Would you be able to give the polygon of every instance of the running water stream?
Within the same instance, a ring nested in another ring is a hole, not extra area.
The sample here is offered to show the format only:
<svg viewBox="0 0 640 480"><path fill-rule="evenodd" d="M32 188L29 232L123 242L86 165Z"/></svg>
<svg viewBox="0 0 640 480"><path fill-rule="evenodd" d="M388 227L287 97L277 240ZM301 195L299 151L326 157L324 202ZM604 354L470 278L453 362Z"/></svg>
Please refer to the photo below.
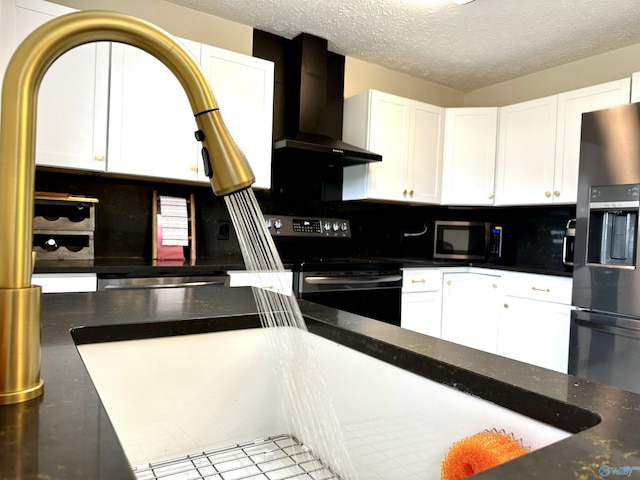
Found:
<svg viewBox="0 0 640 480"><path fill-rule="evenodd" d="M356 475L345 445L343 433L336 417L332 402L327 393L326 387L312 348L308 343L307 329L298 304L294 296L276 294L264 288L252 288L263 327L271 328L270 343L271 353L279 370L276 376L280 382L283 406L291 422L293 431L303 443L313 450L343 480L356 480ZM286 284L284 268L253 191L249 188L225 196L225 201L236 231L247 270L258 273L263 282L266 275L274 291L286 291L292 287Z"/></svg>

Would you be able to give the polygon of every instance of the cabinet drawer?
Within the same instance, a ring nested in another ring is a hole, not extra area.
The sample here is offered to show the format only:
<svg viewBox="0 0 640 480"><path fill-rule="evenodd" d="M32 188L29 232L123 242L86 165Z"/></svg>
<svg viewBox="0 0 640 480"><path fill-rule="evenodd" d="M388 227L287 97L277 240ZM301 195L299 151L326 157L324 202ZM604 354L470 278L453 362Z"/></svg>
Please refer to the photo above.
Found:
<svg viewBox="0 0 640 480"><path fill-rule="evenodd" d="M293 275L292 271L272 272L234 271L228 271L229 279L229 287L252 286L274 291L287 295L293 295Z"/></svg>
<svg viewBox="0 0 640 480"><path fill-rule="evenodd" d="M505 276L505 294L517 297L543 301L570 305L572 293L572 278L566 277L557 277L553 276L512 272L507 272Z"/></svg>
<svg viewBox="0 0 640 480"><path fill-rule="evenodd" d="M442 287L442 274L440 270L436 269L418 269L411 268L407 269L403 269L403 285L402 289L403 293L425 291L441 291Z"/></svg>
<svg viewBox="0 0 640 480"><path fill-rule="evenodd" d="M97 291L97 275L94 273L74 273L72 274L33 274L32 279L33 285L41 285L43 293L87 292L93 292Z"/></svg>

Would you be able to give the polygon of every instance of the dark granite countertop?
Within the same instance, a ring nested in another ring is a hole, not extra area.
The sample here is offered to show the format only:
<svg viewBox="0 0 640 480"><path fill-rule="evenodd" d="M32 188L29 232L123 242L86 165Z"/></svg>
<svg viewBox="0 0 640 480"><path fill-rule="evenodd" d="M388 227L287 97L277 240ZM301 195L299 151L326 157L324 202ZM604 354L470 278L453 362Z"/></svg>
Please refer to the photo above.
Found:
<svg viewBox="0 0 640 480"><path fill-rule="evenodd" d="M537 265L506 265L494 263L474 262L455 260L443 260L413 257L406 258L400 257L384 257L385 260L400 262L406 268L426 268L449 267L474 267L498 270L519 272L566 277L572 277L572 271L564 269L562 266L553 266L553 267Z"/></svg>
<svg viewBox="0 0 640 480"><path fill-rule="evenodd" d="M36 261L34 273L46 274L83 273L96 273L102 275L153 276L215 275L225 273L230 270L245 270L245 265L242 257L221 257L219 258L199 259L192 264L189 260L183 261L155 261L136 258L103 258L91 260L40 260Z"/></svg>
<svg viewBox="0 0 640 480"><path fill-rule="evenodd" d="M245 270L242 257L219 258L198 259L195 263L188 262L154 261L135 258L107 258L91 260L62 260L36 261L35 273L96 273L100 275L157 276L212 275L224 273L231 270ZM381 260L394 262L402 264L406 268L425 268L467 266L500 270L513 271L568 277L572 277L572 272L559 267L547 267L536 265L502 265L496 264L446 260L437 260L425 258L385 257L381 258L370 258L370 260Z"/></svg>
<svg viewBox="0 0 640 480"><path fill-rule="evenodd" d="M78 341L86 341L96 332L108 331L115 338L130 335L153 336L256 326L255 303L250 288L186 287L180 300L156 301L167 292L148 290L43 295L42 376L46 386L43 397L22 404L0 407L0 479L98 479L113 480L133 478L121 447L73 342L70 328ZM403 368L575 433L569 437L476 477L490 479L561 478L590 479L603 478L598 469L604 465L613 467L640 466L640 444L637 437L640 424L640 395L635 394L492 355L386 324L301 300L300 305L310 331Z"/></svg>

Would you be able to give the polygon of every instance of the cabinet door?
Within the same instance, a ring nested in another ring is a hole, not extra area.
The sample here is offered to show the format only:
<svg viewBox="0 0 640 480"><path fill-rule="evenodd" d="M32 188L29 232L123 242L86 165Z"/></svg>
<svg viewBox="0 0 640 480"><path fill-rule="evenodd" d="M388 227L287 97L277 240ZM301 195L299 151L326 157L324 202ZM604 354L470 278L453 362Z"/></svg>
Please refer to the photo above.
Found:
<svg viewBox="0 0 640 480"><path fill-rule="evenodd" d="M439 338L441 334L441 303L442 275L439 269L405 268L403 272L401 327Z"/></svg>
<svg viewBox="0 0 640 480"><path fill-rule="evenodd" d="M631 95L630 102L635 103L640 102L640 72L633 72L631 79Z"/></svg>
<svg viewBox="0 0 640 480"><path fill-rule="evenodd" d="M555 370L567 374L568 362L570 321L571 306L516 297L506 296L500 317L498 333L497 353L503 356L535 365Z"/></svg>
<svg viewBox="0 0 640 480"><path fill-rule="evenodd" d="M272 129L274 78L274 66L273 62L232 52L209 46L203 45L202 58L202 68L212 88L224 120L234 138L246 156L256 177L254 188L266 188L271 188ZM201 171L200 180L209 181Z"/></svg>
<svg viewBox="0 0 640 480"><path fill-rule="evenodd" d="M441 195L442 162L444 134L444 109L439 107L419 102L412 101L410 105L410 113L408 155L407 166L403 183L403 198L411 202L424 203L440 203Z"/></svg>
<svg viewBox="0 0 640 480"><path fill-rule="evenodd" d="M631 81L628 77L620 80L564 93L558 95L558 129L556 143L556 158L553 199L554 203L573 204L577 202L577 188L582 114L587 112L604 109L629 103Z"/></svg>
<svg viewBox="0 0 640 480"><path fill-rule="evenodd" d="M442 204L449 205L494 205L494 181L496 158L496 142L498 109L494 107L486 108L446 108L445 138L442 191Z"/></svg>
<svg viewBox="0 0 640 480"><path fill-rule="evenodd" d="M498 315L500 302L499 276L471 273L444 273L443 278L442 317L442 339L495 354L497 348Z"/></svg>
<svg viewBox="0 0 640 480"><path fill-rule="evenodd" d="M343 140L382 155L382 161L372 164L344 167L343 200L372 199L402 201L406 168L410 114L409 109L410 101L400 97L373 90L346 99L344 107Z"/></svg>
<svg viewBox="0 0 640 480"><path fill-rule="evenodd" d="M93 292L97 291L97 275L94 273L72 273L68 274L34 274L32 277L32 283L35 285L41 285L43 293L89 292Z"/></svg>
<svg viewBox="0 0 640 480"><path fill-rule="evenodd" d="M163 63L140 49L126 45L113 43L112 51L109 132L109 155L107 168L109 172L181 180L196 180L200 147L193 134L197 128L187 96L177 78ZM198 60L200 47L196 42L181 41Z"/></svg>
<svg viewBox="0 0 640 480"><path fill-rule="evenodd" d="M395 200L403 200L404 179L408 152L407 151L408 145L407 141L410 122L409 101L403 98L378 92L372 92L370 117L369 121L368 148L372 151L382 155L383 160L374 164L366 165L369 169L368 198Z"/></svg>
<svg viewBox="0 0 640 480"><path fill-rule="evenodd" d="M401 327L421 333L439 338L441 335L441 292L411 292L402 294Z"/></svg>
<svg viewBox="0 0 640 480"><path fill-rule="evenodd" d="M551 96L500 108L499 119L498 154L495 193L495 205L505 205L550 204L552 200L555 153L557 105L557 96Z"/></svg>
<svg viewBox="0 0 640 480"><path fill-rule="evenodd" d="M292 271L272 272L232 271L228 271L229 279L229 287L252 286L257 287L276 292L281 294L293 296L293 275Z"/></svg>
<svg viewBox="0 0 640 480"><path fill-rule="evenodd" d="M101 42L80 46L64 54L54 62L44 76L38 95L36 146L36 165L99 171L105 170L107 131L109 44ZM47 2L31 0L18 0L14 2L3 2L1 19L3 62L8 61L8 57L25 37L38 27L57 16L73 12L68 8Z"/></svg>

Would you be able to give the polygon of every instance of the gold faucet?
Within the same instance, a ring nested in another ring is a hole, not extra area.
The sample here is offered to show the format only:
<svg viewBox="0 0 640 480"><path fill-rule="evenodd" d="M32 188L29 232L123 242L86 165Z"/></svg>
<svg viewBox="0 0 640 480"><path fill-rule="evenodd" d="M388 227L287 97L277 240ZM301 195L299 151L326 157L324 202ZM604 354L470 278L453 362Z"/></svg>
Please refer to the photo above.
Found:
<svg viewBox="0 0 640 480"><path fill-rule="evenodd" d="M17 49L7 67L3 83L0 123L0 220L4 226L0 225L0 405L18 403L37 397L44 392L40 372L41 288L30 284L35 258L32 252L35 166L36 104L41 80L49 67L60 55L79 45L96 41L110 41L126 43L144 50L164 63L176 75L186 92L197 123L196 139L202 142L205 168L215 194L224 195L249 187L255 180L250 166L228 131L221 117L216 100L204 76L196 63L171 36L152 24L130 16L113 12L84 11L59 17L36 29Z"/></svg>

